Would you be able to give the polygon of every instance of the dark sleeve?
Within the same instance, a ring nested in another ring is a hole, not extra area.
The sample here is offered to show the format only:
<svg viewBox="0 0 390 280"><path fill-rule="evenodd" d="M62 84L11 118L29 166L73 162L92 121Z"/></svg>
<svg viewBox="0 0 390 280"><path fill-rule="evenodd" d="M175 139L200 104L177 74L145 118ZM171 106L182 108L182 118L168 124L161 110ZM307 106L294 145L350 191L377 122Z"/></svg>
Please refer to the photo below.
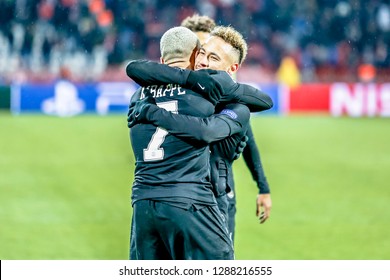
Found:
<svg viewBox="0 0 390 280"><path fill-rule="evenodd" d="M137 89L131 97L130 102L130 104L139 100L140 100L142 89L140 88L138 89Z"/></svg>
<svg viewBox="0 0 390 280"><path fill-rule="evenodd" d="M247 107L240 104L229 104L219 113L206 118L197 117L172 113L153 105L148 109L147 118L148 122L165 129L170 133L178 137L210 143L221 140L232 135L240 132L248 121L249 123L250 113Z"/></svg>
<svg viewBox="0 0 390 280"><path fill-rule="evenodd" d="M186 83L190 70L182 69L146 60L134 60L130 61L126 67L126 72L128 76L141 86L157 85L176 84L183 85Z"/></svg>
<svg viewBox="0 0 390 280"><path fill-rule="evenodd" d="M240 92L238 102L242 104L247 105L251 112L258 112L270 109L273 107L273 102L270 96L256 88L246 84L239 84L239 86L243 87L241 91Z"/></svg>
<svg viewBox="0 0 390 280"><path fill-rule="evenodd" d="M191 70L177 68L162 64L145 60L134 60L129 62L126 68L126 72L128 76L141 86L157 85L176 84L186 87L187 81ZM217 72L211 76L222 86L223 92L221 98L220 96L218 102L237 102L248 106L251 112L258 112L270 109L273 105L272 99L265 93L249 85L236 83L226 71L215 71ZM193 90L203 95L211 93L203 91L202 88L190 88Z"/></svg>
<svg viewBox="0 0 390 280"><path fill-rule="evenodd" d="M249 126L247 133L248 139L246 147L244 148L243 155L244 160L250 171L254 180L255 180L259 189L259 193L264 194L270 193L269 185L266 178L261 161L260 154L256 144L251 126Z"/></svg>
<svg viewBox="0 0 390 280"><path fill-rule="evenodd" d="M145 60L134 60L129 62L126 68L126 72L128 76L141 86L144 87L154 85L160 85L177 84L182 87L202 95L203 97L207 99L214 105L218 103L224 90L223 90L222 86L210 75L218 71L207 69L196 71L196 75L194 75L195 71L183 69Z"/></svg>
<svg viewBox="0 0 390 280"><path fill-rule="evenodd" d="M270 96L267 94L252 86L246 84L242 84L235 82L227 72L219 70L217 74L212 75L221 85L224 90L224 94L220 100L220 102L237 102L243 104L247 106L251 112L258 112L262 111L267 110L273 107L273 102Z"/></svg>

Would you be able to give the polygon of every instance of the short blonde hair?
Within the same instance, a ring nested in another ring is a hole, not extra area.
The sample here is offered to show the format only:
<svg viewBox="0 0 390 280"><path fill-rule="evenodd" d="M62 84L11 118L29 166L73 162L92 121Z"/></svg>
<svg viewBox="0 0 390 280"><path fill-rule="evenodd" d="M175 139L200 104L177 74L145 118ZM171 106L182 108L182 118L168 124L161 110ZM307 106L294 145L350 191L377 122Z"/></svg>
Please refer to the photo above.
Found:
<svg viewBox="0 0 390 280"><path fill-rule="evenodd" d="M205 32L210 33L216 25L215 21L211 18L207 16L200 16L199 14L195 14L187 17L181 22L181 26L186 27L192 31L195 32Z"/></svg>
<svg viewBox="0 0 390 280"><path fill-rule="evenodd" d="M219 37L232 46L236 53L238 57L238 62L240 66L244 61L247 55L248 47L246 42L241 33L240 33L232 27L230 26L217 26L211 31L210 36L214 36Z"/></svg>
<svg viewBox="0 0 390 280"><path fill-rule="evenodd" d="M160 50L162 58L168 63L174 61L178 59L182 59L191 56L195 48L198 49L200 48L200 43L198 37L192 31L185 27L173 27L165 32L161 38L160 43Z"/></svg>

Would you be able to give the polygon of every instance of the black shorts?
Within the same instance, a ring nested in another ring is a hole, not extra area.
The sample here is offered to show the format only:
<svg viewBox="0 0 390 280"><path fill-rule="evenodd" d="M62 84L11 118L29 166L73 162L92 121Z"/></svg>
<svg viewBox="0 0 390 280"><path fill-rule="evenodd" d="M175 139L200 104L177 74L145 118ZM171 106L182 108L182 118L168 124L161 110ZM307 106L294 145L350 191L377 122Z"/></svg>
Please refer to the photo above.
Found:
<svg viewBox="0 0 390 280"><path fill-rule="evenodd" d="M168 202L148 200L141 200L134 203L133 210L131 237L131 248L130 256L135 259L150 260L156 259L161 260L229 260L234 259L234 253L231 239L229 237L228 231L217 206L209 206L194 204L188 209L177 207Z"/></svg>

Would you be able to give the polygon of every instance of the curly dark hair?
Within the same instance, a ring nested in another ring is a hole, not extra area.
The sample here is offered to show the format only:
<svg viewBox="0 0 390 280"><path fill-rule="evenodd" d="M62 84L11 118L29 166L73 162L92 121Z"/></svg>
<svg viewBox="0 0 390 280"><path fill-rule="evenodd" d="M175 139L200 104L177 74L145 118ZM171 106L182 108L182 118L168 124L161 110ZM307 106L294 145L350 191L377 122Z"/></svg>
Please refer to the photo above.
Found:
<svg viewBox="0 0 390 280"><path fill-rule="evenodd" d="M189 29L194 32L208 32L208 33L212 31L216 25L215 21L211 18L207 16L200 16L199 14L195 14L186 18L181 22L181 26L185 27Z"/></svg>
<svg viewBox="0 0 390 280"><path fill-rule="evenodd" d="M210 34L210 36L215 36L219 37L232 46L236 53L237 53L238 63L241 65L245 59L247 54L248 48L247 44L241 33L240 33L232 27L230 26L218 26L214 28Z"/></svg>

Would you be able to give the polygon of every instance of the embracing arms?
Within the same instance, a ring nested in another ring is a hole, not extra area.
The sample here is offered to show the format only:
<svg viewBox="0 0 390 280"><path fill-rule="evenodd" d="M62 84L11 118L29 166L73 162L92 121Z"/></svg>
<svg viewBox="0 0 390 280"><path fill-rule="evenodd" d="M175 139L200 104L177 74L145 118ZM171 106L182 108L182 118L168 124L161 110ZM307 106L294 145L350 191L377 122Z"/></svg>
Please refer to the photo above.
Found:
<svg viewBox="0 0 390 280"><path fill-rule="evenodd" d="M133 103L128 115L128 126L131 127L138 123L148 123L163 128L175 136L192 140L209 143L221 140L232 135L240 132L249 121L250 115L249 109L245 106L240 104L228 104L219 114L215 114L209 117L204 118L178 114L170 112L158 107L151 96L144 99Z"/></svg>
<svg viewBox="0 0 390 280"><path fill-rule="evenodd" d="M249 85L237 83L233 80L227 72L205 69L194 71L186 69L181 69L158 63L145 60L134 60L129 62L126 68L127 75L141 86L172 84L178 84L183 87L203 95L215 104L218 102L237 102L248 106L251 112L257 112L270 109L273 105L272 99L265 93Z"/></svg>

